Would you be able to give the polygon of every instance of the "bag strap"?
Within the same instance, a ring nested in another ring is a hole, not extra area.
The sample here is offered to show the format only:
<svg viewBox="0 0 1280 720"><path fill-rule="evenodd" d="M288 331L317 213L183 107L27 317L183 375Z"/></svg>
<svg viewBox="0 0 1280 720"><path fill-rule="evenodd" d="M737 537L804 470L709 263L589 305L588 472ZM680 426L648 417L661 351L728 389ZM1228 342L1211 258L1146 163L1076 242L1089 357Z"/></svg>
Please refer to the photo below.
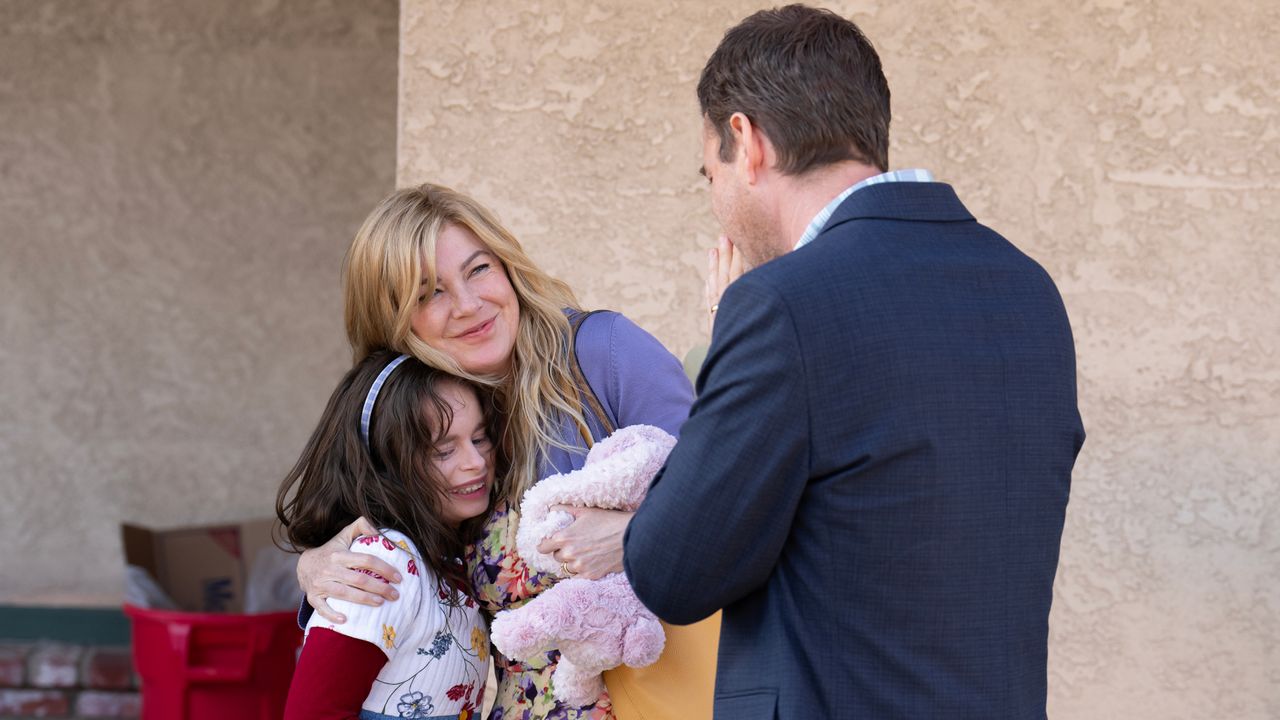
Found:
<svg viewBox="0 0 1280 720"><path fill-rule="evenodd" d="M587 312L581 312L570 318L571 328L570 340L568 348L571 374L575 384L586 401L586 406L582 409L592 415L604 430L606 436L613 433L615 429L604 409L603 405L588 381L581 367L576 348L577 336L584 321L591 316L604 311L598 310ZM588 450L593 446L594 440L591 436L589 427L580 428L580 432Z"/></svg>

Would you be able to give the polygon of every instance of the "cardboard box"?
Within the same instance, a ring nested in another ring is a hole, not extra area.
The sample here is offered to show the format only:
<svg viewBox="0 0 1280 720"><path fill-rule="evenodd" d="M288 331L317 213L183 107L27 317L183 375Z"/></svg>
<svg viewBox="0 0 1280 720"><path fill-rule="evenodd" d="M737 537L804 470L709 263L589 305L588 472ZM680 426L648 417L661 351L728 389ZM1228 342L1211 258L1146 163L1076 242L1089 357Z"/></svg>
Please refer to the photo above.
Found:
<svg viewBox="0 0 1280 720"><path fill-rule="evenodd" d="M121 525L126 563L145 568L183 611L240 613L245 611L246 586L252 562L274 549L271 534L274 520L266 519L238 523L159 530L128 524Z"/></svg>

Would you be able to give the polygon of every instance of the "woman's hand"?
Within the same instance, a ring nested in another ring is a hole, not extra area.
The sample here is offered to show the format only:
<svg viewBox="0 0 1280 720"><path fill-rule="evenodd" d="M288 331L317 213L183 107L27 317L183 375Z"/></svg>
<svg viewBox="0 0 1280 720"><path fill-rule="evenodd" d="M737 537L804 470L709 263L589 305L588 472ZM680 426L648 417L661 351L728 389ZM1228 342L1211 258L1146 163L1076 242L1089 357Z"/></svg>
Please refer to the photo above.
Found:
<svg viewBox="0 0 1280 720"><path fill-rule="evenodd" d="M333 610L327 603L327 598L335 598L363 605L376 606L398 597L398 591L391 585L360 570L371 572L394 583L402 581L399 572L387 563L371 555L351 552L349 548L356 538L363 535L378 535L378 530L362 517L342 529L339 534L323 545L304 552L298 560L297 575L300 586L306 594L307 602L325 619L338 624L345 622L345 616Z"/></svg>
<svg viewBox="0 0 1280 720"><path fill-rule="evenodd" d="M708 311L708 333L712 329L719 302L726 288L746 271L745 262L741 253L726 235L718 238L717 247L710 249L708 255L708 271L705 286L705 294Z"/></svg>
<svg viewBox="0 0 1280 720"><path fill-rule="evenodd" d="M551 508L570 513L576 519L570 525L546 538L538 547L539 552L555 556L556 560L562 563L568 574L594 580L623 570L623 534L634 513L621 511L558 505Z"/></svg>

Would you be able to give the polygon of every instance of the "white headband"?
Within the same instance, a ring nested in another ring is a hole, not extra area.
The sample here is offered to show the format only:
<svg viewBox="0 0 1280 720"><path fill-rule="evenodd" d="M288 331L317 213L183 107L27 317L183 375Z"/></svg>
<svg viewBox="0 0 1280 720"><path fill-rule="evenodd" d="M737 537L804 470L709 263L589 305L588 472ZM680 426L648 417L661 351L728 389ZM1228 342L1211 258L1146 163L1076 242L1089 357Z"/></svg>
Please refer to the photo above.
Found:
<svg viewBox="0 0 1280 720"><path fill-rule="evenodd" d="M401 354L390 362L379 374L369 390L361 412L360 429L361 435L367 449L371 452L369 433L371 416L380 390L391 373L402 363L412 356Z"/></svg>

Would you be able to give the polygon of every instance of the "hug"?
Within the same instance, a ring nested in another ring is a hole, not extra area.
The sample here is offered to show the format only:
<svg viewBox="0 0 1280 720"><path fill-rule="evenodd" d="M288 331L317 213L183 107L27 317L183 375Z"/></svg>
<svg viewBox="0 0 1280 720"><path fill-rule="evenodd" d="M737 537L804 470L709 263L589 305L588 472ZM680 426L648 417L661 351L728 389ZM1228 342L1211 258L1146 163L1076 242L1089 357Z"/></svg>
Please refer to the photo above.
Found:
<svg viewBox="0 0 1280 720"><path fill-rule="evenodd" d="M694 392L678 360L647 332L619 313L584 308L567 285L541 270L493 213L462 193L432 183L399 190L375 207L351 243L344 269L346 330L354 360L278 499L277 511L293 542L307 549L298 565L308 634L289 699L288 718L472 718L489 701L493 720L644 718L1044 718L1048 616L1072 469L1085 436L1076 404L1074 339L1057 288L1041 266L969 213L952 188L924 169L889 170L890 92L875 50L855 24L830 12L794 5L753 14L727 33L701 74L702 171L724 237L708 259L707 300L713 335ZM490 658L497 697L482 697Z"/></svg>

